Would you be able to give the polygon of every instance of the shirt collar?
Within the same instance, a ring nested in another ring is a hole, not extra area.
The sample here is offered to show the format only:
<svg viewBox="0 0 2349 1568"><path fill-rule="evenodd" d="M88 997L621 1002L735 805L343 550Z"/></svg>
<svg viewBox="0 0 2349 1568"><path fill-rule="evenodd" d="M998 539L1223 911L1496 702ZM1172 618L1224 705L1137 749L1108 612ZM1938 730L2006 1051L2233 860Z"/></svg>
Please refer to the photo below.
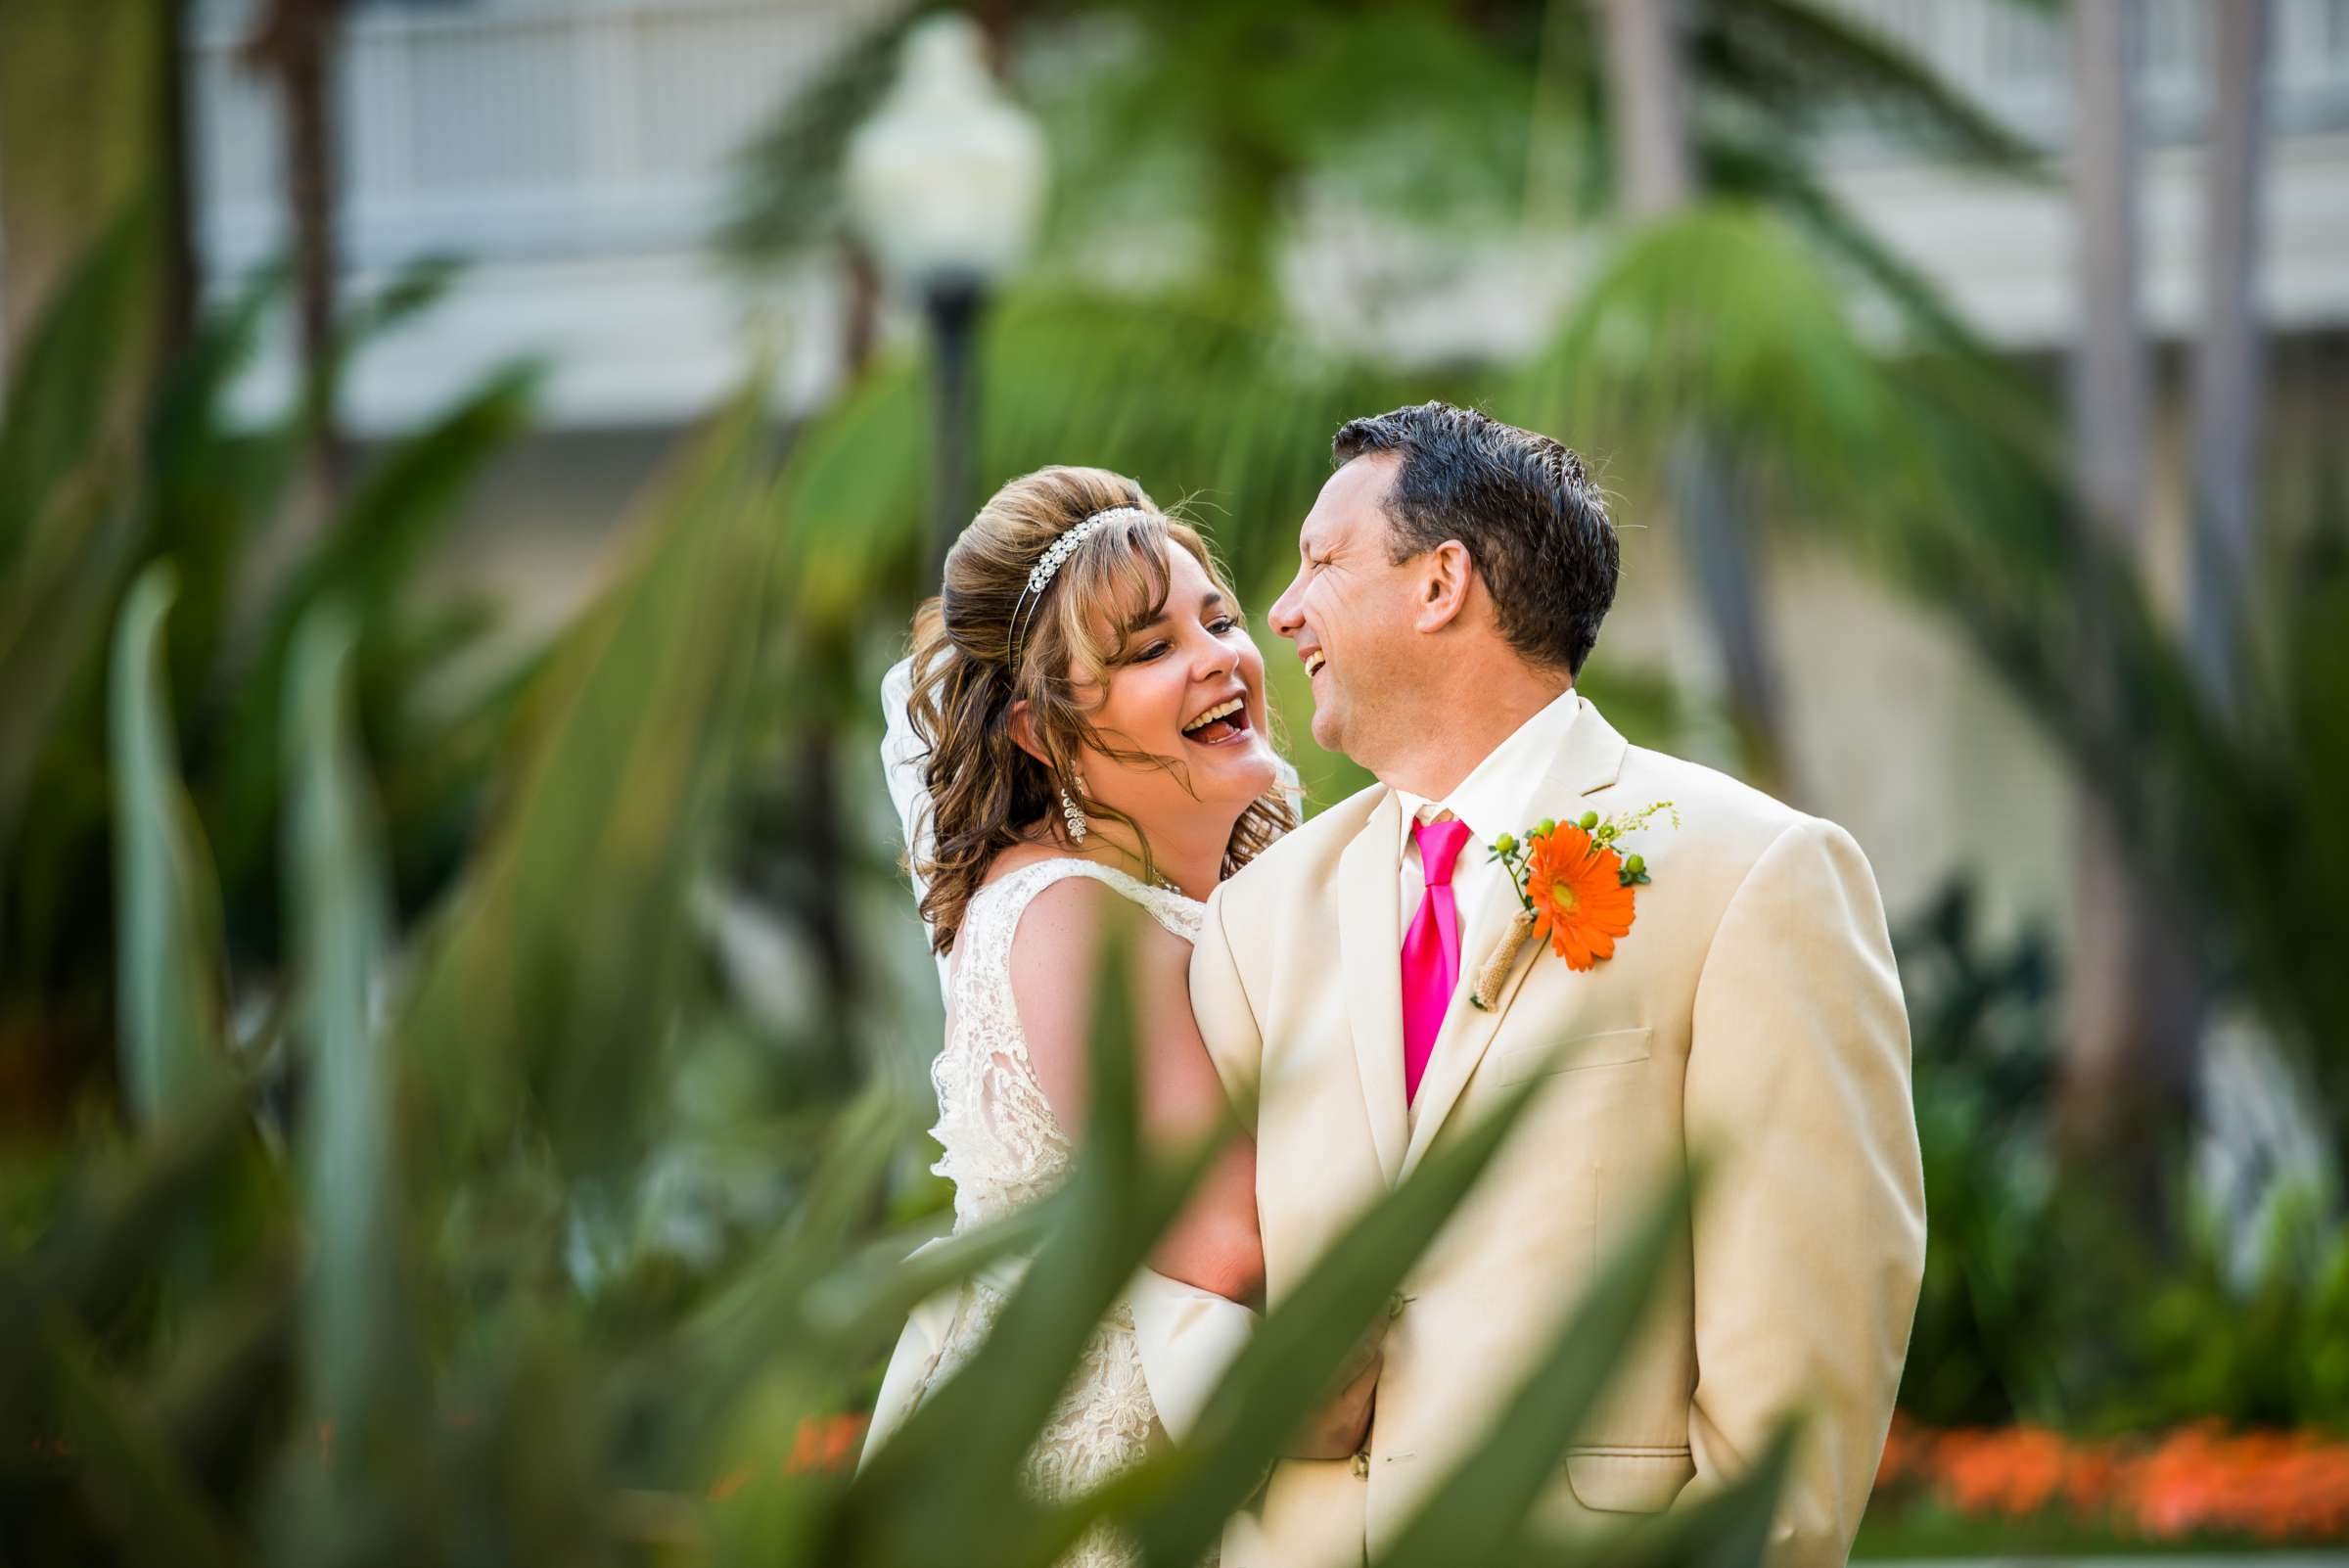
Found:
<svg viewBox="0 0 2349 1568"><path fill-rule="evenodd" d="M1519 833L1535 803L1530 798L1580 709L1580 692L1572 686L1525 721L1511 735L1487 755L1455 788L1439 802L1398 788L1395 792L1403 807L1398 855L1408 850L1414 825L1423 813L1432 816L1446 809L1467 824L1477 842L1488 845L1503 833Z"/></svg>

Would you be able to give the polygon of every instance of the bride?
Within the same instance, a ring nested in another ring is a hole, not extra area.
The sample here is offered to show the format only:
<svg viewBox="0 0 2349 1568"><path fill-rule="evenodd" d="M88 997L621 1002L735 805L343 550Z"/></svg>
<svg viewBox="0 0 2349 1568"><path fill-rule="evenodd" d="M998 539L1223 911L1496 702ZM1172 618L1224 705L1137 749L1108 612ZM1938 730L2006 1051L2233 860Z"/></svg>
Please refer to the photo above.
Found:
<svg viewBox="0 0 2349 1568"><path fill-rule="evenodd" d="M1210 891L1297 822L1282 763L1267 739L1263 665L1233 595L1196 530L1162 512L1134 482L1096 468L1050 467L1009 483L980 510L947 556L943 592L916 615L911 658L890 673L885 760L907 831L908 858L947 991L945 1041L931 1071L940 1103L938 1173L953 1180L956 1234L1039 1198L1065 1177L1085 1126L1086 1038L1098 944L1121 899L1148 912L1131 957L1142 1130L1164 1151L1194 1145L1224 1116L1221 1088L1194 1023L1187 989L1189 947ZM1186 1426L1221 1366L1153 1356L1152 1314L1222 1309L1240 1336L1263 1283L1252 1143L1234 1140L1094 1336L1027 1462L1028 1482L1044 1498L1088 1492ZM891 1362L866 1446L867 1456L979 1346L1007 1295L1002 1274L989 1273L916 1314ZM1341 1457L1356 1452L1367 1423L1372 1362L1295 1440L1299 1456ZM1129 1560L1120 1542L1097 1530L1066 1561L1091 1568Z"/></svg>

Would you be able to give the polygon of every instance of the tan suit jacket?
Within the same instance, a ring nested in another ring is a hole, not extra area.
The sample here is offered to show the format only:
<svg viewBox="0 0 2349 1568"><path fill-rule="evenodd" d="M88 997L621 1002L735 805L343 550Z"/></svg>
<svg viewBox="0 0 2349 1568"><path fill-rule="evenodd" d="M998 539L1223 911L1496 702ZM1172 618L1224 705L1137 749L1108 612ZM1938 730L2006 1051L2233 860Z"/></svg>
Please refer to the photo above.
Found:
<svg viewBox="0 0 2349 1568"><path fill-rule="evenodd" d="M1525 822L1675 802L1681 826L1661 814L1632 842L1650 868L1631 931L1593 970L1577 973L1541 944L1526 945L1489 1013L1466 1000L1483 951L1462 953L1463 975L1413 1107L1406 1111L1402 1072L1397 855L1401 807L1383 785L1330 807L1221 886L1209 903L1190 977L1199 1026L1228 1089L1258 1096L1259 1199L1270 1303L1278 1305L1351 1220L1527 1077L1543 1078L1522 1125L1404 1285L1407 1304L1390 1326L1365 1461L1285 1461L1224 1544L1225 1568L1356 1564L1381 1547L1486 1430L1652 1193L1697 1148L1714 1157L1712 1179L1663 1278L1650 1322L1592 1425L1564 1458L1538 1513L1564 1528L1663 1509L1737 1473L1786 1410L1807 1410L1812 1424L1774 1532L1773 1561L1785 1568L1844 1562L1875 1473L1907 1347L1924 1252L1924 1212L1905 1010L1871 869L1849 835L1705 767L1630 745L1584 700L1555 750ZM1497 931L1515 896L1499 881L1468 927Z"/></svg>

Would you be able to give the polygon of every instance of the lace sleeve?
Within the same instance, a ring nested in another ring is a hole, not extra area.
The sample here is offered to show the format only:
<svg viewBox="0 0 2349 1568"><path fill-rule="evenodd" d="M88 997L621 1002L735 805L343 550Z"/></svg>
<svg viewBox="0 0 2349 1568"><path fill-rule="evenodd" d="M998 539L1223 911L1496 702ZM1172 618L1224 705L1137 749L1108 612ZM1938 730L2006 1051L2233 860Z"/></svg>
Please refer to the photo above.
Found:
<svg viewBox="0 0 2349 1568"><path fill-rule="evenodd" d="M1071 1140L1056 1119L1036 1074L1013 992L1009 959L1019 921L1037 894L1055 882L1078 874L1105 882L1187 941L1196 931L1199 905L1178 895L1148 888L1116 871L1073 858L1053 858L1026 866L984 889L972 901L957 941L950 1034L932 1070L942 1117L933 1131L944 1152L934 1171L955 1181L958 1224L993 1218L1039 1194L1059 1178L1071 1161Z"/></svg>
<svg viewBox="0 0 2349 1568"><path fill-rule="evenodd" d="M1052 862L1027 867L982 890L967 907L957 942L948 1037L931 1071L942 1114L933 1133L944 1151L932 1170L955 1182L957 1228L1001 1217L1044 1192L1066 1169L1071 1148L1033 1071L1011 988L1009 957L1019 919L1032 898L1054 878L1039 876Z"/></svg>

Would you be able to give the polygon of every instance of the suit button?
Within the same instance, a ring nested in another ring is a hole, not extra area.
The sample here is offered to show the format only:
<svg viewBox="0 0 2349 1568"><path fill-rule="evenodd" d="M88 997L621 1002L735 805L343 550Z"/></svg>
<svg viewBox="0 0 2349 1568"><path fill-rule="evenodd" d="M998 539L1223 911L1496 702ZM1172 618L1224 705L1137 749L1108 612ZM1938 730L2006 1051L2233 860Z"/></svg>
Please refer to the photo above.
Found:
<svg viewBox="0 0 2349 1568"><path fill-rule="evenodd" d="M1367 1479L1370 1470L1369 1457L1366 1452L1359 1452L1353 1456L1352 1463L1353 1473L1359 1478Z"/></svg>

